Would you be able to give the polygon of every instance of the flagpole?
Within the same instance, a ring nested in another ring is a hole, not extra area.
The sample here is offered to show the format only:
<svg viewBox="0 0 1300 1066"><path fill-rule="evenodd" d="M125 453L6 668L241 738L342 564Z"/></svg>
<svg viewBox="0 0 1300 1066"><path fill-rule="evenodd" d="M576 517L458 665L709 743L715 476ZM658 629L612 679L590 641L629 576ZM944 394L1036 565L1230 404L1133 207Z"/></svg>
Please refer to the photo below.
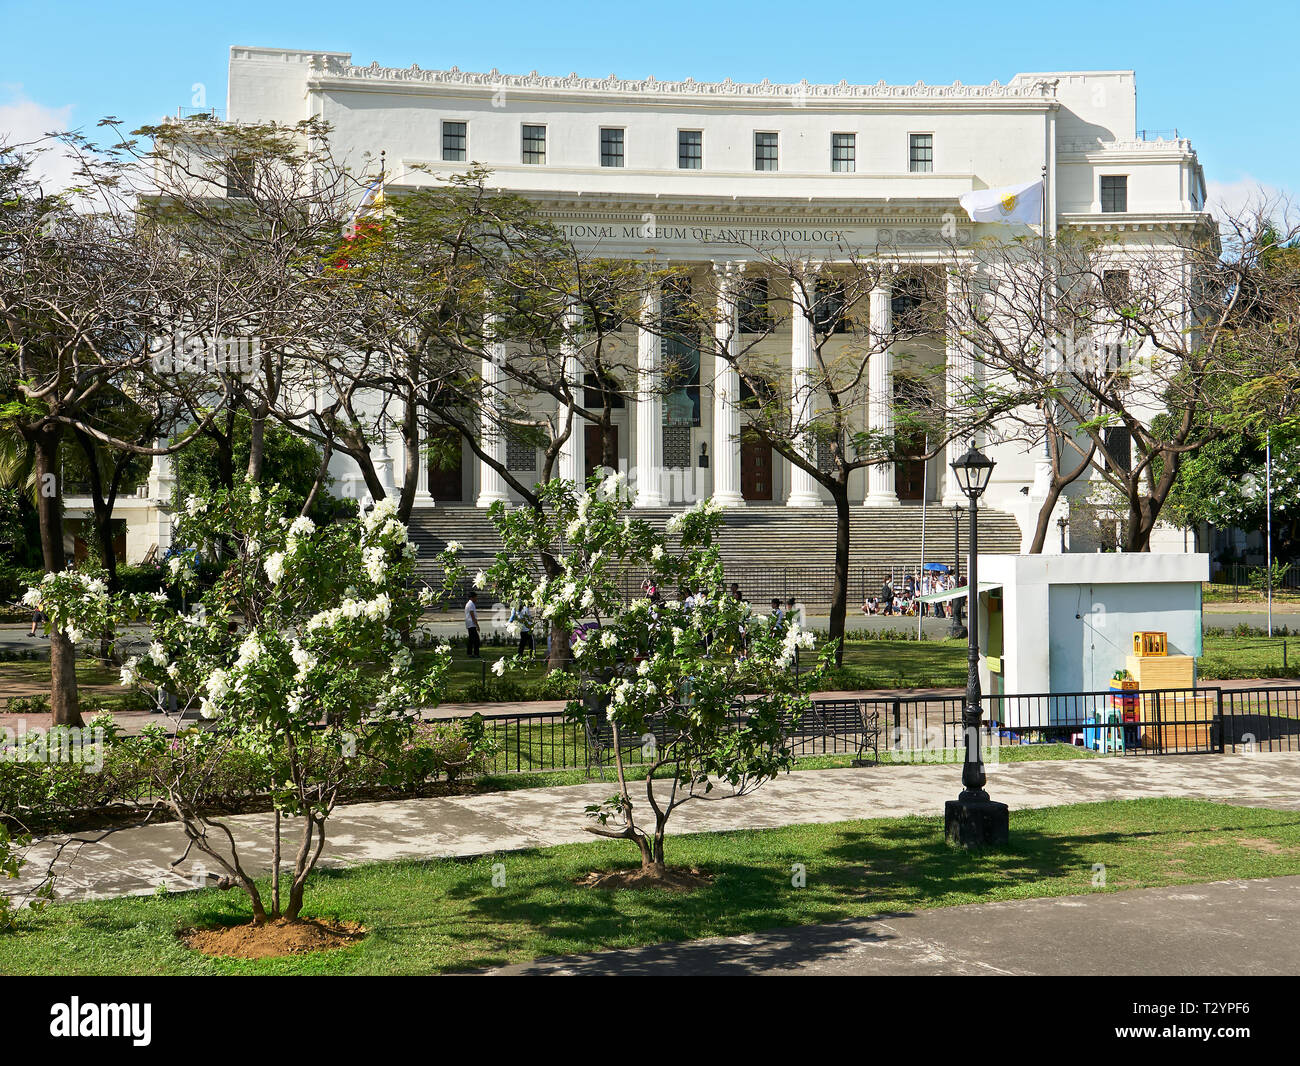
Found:
<svg viewBox="0 0 1300 1066"><path fill-rule="evenodd" d="M1266 568L1268 624L1268 637L1273 637L1273 606L1271 522L1272 499L1271 486L1271 427L1266 429Z"/></svg>
<svg viewBox="0 0 1300 1066"><path fill-rule="evenodd" d="M1048 301L1049 297L1048 289L1050 285L1049 270L1047 215L1048 183L1048 168L1045 149L1045 160L1041 169L1040 217L1040 237L1042 257L1043 281L1043 299L1042 314L1044 329L1044 351L1045 369L1055 374L1057 368L1051 352L1053 341L1050 330ZM1050 463L1051 455L1048 439L1049 426L1044 424L1044 459ZM1055 477L1055 471L1050 471L1048 477ZM1050 484L1046 490L1050 494ZM1046 402L1051 403L1050 396Z"/></svg>

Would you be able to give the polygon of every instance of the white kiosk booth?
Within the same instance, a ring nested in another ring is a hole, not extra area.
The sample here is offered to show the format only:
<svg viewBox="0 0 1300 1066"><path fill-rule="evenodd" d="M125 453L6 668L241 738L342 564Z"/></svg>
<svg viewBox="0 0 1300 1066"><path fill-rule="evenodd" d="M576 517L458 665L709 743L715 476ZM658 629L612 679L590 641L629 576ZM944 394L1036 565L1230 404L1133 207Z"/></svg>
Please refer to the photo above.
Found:
<svg viewBox="0 0 1300 1066"><path fill-rule="evenodd" d="M1126 669L1136 631L1160 631L1167 634L1168 654L1197 657L1202 653L1202 585L1209 577L1209 556L1204 554L1084 553L1055 555L980 555L979 632L981 683L986 696L1056 694L1105 691L1116 671ZM1016 727L1015 701L1008 701L1004 725Z"/></svg>

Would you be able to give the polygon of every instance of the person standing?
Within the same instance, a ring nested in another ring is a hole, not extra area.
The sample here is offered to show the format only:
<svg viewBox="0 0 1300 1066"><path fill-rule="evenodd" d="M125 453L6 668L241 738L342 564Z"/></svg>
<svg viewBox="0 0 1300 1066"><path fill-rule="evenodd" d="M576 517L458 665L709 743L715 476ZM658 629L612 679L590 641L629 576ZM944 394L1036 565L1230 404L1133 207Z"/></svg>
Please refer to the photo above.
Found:
<svg viewBox="0 0 1300 1066"><path fill-rule="evenodd" d="M473 658L480 658L480 640L476 598L477 592L471 589L465 607L465 625L467 632L467 656Z"/></svg>
<svg viewBox="0 0 1300 1066"><path fill-rule="evenodd" d="M518 655L523 656L526 647L529 655L535 655L535 644L532 629L532 620L530 608L526 603L521 603L512 609L509 621L519 625L519 638Z"/></svg>
<svg viewBox="0 0 1300 1066"><path fill-rule="evenodd" d="M882 612L885 615L892 615L894 612L893 608L894 600L894 590L891 578L887 577L883 583L880 597Z"/></svg>

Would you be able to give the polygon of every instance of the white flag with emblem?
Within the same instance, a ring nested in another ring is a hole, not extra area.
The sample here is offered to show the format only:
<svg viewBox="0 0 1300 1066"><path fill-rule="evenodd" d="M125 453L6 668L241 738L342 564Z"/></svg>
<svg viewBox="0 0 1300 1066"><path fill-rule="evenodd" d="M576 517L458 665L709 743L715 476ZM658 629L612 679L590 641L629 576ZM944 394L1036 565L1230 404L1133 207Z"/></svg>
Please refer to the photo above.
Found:
<svg viewBox="0 0 1300 1066"><path fill-rule="evenodd" d="M990 222L1040 224L1043 218L1044 181L1040 180L1011 186L967 192L958 199L960 204L974 222Z"/></svg>

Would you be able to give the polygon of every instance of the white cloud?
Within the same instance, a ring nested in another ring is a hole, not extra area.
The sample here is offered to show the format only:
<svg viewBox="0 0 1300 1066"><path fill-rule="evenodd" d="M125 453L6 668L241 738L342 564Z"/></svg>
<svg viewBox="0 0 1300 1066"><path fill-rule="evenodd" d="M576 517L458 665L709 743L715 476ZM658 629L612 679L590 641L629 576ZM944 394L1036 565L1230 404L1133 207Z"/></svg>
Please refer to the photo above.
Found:
<svg viewBox="0 0 1300 1066"><path fill-rule="evenodd" d="M1250 214L1264 213L1279 220L1286 213L1289 206L1288 194L1280 188L1266 184L1248 175L1243 175L1234 181L1206 181L1207 208L1218 220Z"/></svg>
<svg viewBox="0 0 1300 1066"><path fill-rule="evenodd" d="M0 99L0 143L12 146L30 145L32 151L41 150L33 166L34 172L48 193L65 188L71 183L75 167L60 146L44 139L47 133L64 131L68 128L73 109L71 104L58 107L48 107L26 97L19 86L4 86L8 93L8 99Z"/></svg>

